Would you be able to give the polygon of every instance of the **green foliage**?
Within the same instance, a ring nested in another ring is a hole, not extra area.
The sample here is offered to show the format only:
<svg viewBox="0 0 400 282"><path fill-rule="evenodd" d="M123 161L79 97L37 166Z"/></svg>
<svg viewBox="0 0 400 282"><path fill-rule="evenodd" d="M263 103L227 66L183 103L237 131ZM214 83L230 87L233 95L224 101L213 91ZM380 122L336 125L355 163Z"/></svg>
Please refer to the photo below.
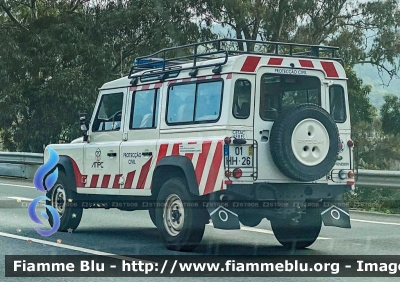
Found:
<svg viewBox="0 0 400 282"><path fill-rule="evenodd" d="M384 97L384 104L381 108L380 113L381 113L382 127L383 132L387 134L391 134L396 135L400 134L400 101L399 97L392 95L387 95L385 96Z"/></svg>

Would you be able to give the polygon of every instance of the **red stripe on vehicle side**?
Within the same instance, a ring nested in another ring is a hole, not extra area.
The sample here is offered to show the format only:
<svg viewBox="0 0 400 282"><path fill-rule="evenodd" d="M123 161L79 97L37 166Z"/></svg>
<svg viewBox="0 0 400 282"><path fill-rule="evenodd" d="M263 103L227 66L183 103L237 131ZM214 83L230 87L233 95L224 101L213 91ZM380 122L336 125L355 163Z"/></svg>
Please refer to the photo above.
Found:
<svg viewBox="0 0 400 282"><path fill-rule="evenodd" d="M136 171L131 171L133 172L129 172L127 175L126 181L124 185L124 189L131 189L135 174Z"/></svg>
<svg viewBox="0 0 400 282"><path fill-rule="evenodd" d="M213 192L216 185L216 180L218 176L222 161L222 142L218 142L217 145L213 158L210 168L209 174L208 174L204 192L203 195L208 194Z"/></svg>
<svg viewBox="0 0 400 282"><path fill-rule="evenodd" d="M193 157L193 153L186 153L185 156L186 157L191 161Z"/></svg>
<svg viewBox="0 0 400 282"><path fill-rule="evenodd" d="M70 157L69 158L72 164L74 172L76 185L77 188L81 187L85 187L85 183L82 182L82 175L77 164L76 164L75 160Z"/></svg>
<svg viewBox="0 0 400 282"><path fill-rule="evenodd" d="M177 82L177 80L170 80L172 81L168 81L168 85L172 84Z"/></svg>
<svg viewBox="0 0 400 282"><path fill-rule="evenodd" d="M148 83L147 85L143 85L141 90L147 90L151 87L150 86Z"/></svg>
<svg viewBox="0 0 400 282"><path fill-rule="evenodd" d="M135 86L131 87L130 86L130 91L136 91L137 87Z"/></svg>
<svg viewBox="0 0 400 282"><path fill-rule="evenodd" d="M229 73L226 78L228 81L228 79L232 79L232 73Z"/></svg>
<svg viewBox="0 0 400 282"><path fill-rule="evenodd" d="M112 175L104 175L102 180L101 187L102 188L108 188L109 183L111 176Z"/></svg>
<svg viewBox="0 0 400 282"><path fill-rule="evenodd" d="M182 82L190 82L191 80L191 78L183 78Z"/></svg>
<svg viewBox="0 0 400 282"><path fill-rule="evenodd" d="M115 175L112 188L120 188L119 181L119 180L122 175L123 174L119 174Z"/></svg>
<svg viewBox="0 0 400 282"><path fill-rule="evenodd" d="M161 88L161 87L163 83L156 83L154 87L155 89L160 88Z"/></svg>
<svg viewBox="0 0 400 282"><path fill-rule="evenodd" d="M213 80L214 79L219 78L221 78L221 75L212 75Z"/></svg>
<svg viewBox="0 0 400 282"><path fill-rule="evenodd" d="M205 80L207 78L204 76L200 76L202 77L198 77L197 80Z"/></svg>
<svg viewBox="0 0 400 282"><path fill-rule="evenodd" d="M159 150L156 162L156 164L163 158L165 157L167 152L168 146L168 144L161 144Z"/></svg>
<svg viewBox="0 0 400 282"><path fill-rule="evenodd" d="M149 172L151 162L152 158L150 158L143 166L142 168L139 176L137 189L143 189L144 187L145 181Z"/></svg>
<svg viewBox="0 0 400 282"><path fill-rule="evenodd" d="M337 72L333 62L321 62L321 64L325 72L328 77L339 77L338 73Z"/></svg>
<svg viewBox="0 0 400 282"><path fill-rule="evenodd" d="M268 62L268 65L278 65L280 66L282 64L283 60L283 58L270 58Z"/></svg>
<svg viewBox="0 0 400 282"><path fill-rule="evenodd" d="M243 72L254 72L256 69L258 65L261 58L262 57L251 56L247 56L243 65L240 71Z"/></svg>
<svg viewBox="0 0 400 282"><path fill-rule="evenodd" d="M301 67L314 68L314 66L311 60L299 60L299 62L301 66Z"/></svg>
<svg viewBox="0 0 400 282"><path fill-rule="evenodd" d="M183 143L176 143L173 145L172 154L173 155L179 155L179 146Z"/></svg>
<svg viewBox="0 0 400 282"><path fill-rule="evenodd" d="M204 170L205 164L207 159L211 144L211 141L207 141L202 143L202 151L199 156L195 171L196 175L197 183L200 184L201 178Z"/></svg>
<svg viewBox="0 0 400 282"><path fill-rule="evenodd" d="M90 183L90 188L96 188L97 186L99 175L93 175Z"/></svg>

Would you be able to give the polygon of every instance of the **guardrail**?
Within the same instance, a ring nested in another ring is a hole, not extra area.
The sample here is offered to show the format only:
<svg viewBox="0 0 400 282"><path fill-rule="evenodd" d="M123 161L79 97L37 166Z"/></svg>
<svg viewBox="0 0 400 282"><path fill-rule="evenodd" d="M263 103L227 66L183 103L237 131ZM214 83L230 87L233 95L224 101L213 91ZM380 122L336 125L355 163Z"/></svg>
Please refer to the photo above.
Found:
<svg viewBox="0 0 400 282"><path fill-rule="evenodd" d="M24 178L33 178L34 175L39 166L43 164L43 154L37 153L10 152L0 152L0 175L3 176L19 177Z"/></svg>
<svg viewBox="0 0 400 282"><path fill-rule="evenodd" d="M0 176L7 176L27 178L33 178L34 174L39 166L43 164L43 154L39 153L6 152L0 152ZM389 188L400 188L400 171L391 171L369 170L360 169L357 173L357 178L356 185L362 187Z"/></svg>

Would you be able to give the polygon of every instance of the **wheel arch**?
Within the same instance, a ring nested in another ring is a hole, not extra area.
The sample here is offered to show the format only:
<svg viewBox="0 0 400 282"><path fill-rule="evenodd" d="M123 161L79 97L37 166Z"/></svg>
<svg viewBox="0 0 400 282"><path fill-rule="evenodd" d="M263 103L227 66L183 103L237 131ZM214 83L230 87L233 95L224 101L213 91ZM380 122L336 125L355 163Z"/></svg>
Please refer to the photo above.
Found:
<svg viewBox="0 0 400 282"><path fill-rule="evenodd" d="M187 157L183 156L167 156L160 160L156 166L152 178L152 195L156 197L161 188L162 184L170 178L179 177L185 178L189 189L190 193L196 196L199 196L199 192L197 180L193 164Z"/></svg>
<svg viewBox="0 0 400 282"><path fill-rule="evenodd" d="M57 168L59 169L59 172L62 171L65 173L68 183L68 187L71 188L72 191L77 192L76 184L75 179L75 173L73 167L73 165L71 159L67 156L63 155L59 155L59 160L57 164Z"/></svg>

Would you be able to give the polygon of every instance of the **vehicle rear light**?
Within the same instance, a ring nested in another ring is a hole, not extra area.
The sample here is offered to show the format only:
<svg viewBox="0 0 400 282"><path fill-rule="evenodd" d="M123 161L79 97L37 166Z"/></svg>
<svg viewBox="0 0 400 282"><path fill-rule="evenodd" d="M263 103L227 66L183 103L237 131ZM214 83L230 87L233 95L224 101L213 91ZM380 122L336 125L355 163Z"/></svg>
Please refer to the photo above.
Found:
<svg viewBox="0 0 400 282"><path fill-rule="evenodd" d="M229 137L225 137L224 142L227 146L228 145L231 143L231 138Z"/></svg>
<svg viewBox="0 0 400 282"><path fill-rule="evenodd" d="M348 178L354 178L355 175L353 171L349 171L348 174Z"/></svg>
<svg viewBox="0 0 400 282"><path fill-rule="evenodd" d="M339 178L343 180L347 178L348 176L348 172L344 170L340 170L338 174Z"/></svg>
<svg viewBox="0 0 400 282"><path fill-rule="evenodd" d="M347 143L348 147L350 147L350 148L354 146L354 142L352 140L348 140Z"/></svg>
<svg viewBox="0 0 400 282"><path fill-rule="evenodd" d="M225 176L229 178L230 177L232 176L232 173L228 170L225 171Z"/></svg>
<svg viewBox="0 0 400 282"><path fill-rule="evenodd" d="M242 177L242 170L239 168L235 168L233 171L233 176L234 178L238 178Z"/></svg>

